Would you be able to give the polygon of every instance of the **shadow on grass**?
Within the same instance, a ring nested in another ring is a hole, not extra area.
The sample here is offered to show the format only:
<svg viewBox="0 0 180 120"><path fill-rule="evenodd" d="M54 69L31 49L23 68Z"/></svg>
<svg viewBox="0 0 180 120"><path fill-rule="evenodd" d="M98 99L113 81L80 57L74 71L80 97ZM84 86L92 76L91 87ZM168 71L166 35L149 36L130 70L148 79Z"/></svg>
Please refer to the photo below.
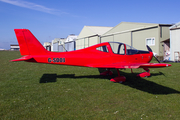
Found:
<svg viewBox="0 0 180 120"><path fill-rule="evenodd" d="M129 79L127 77L128 80L122 84L139 90L153 94L167 94L180 93L180 92L174 89L161 85L151 81L149 81L145 79L141 78Z"/></svg>
<svg viewBox="0 0 180 120"><path fill-rule="evenodd" d="M136 89L152 94L160 94L164 95L167 94L171 94L178 93L179 95L180 92L174 89L164 86L161 85L151 81L149 81L143 78L137 77L135 76L138 74L132 73L126 73L121 71L120 74L123 74L121 75L126 76L127 81L123 83L120 85L125 85L130 87ZM75 76L75 74L65 74L61 75L53 74L43 74L43 75L40 80L40 83L43 83L56 82L56 79L59 78L72 78L74 79L89 78L106 79L109 80L112 78L116 77L116 75L108 76L93 75L83 76ZM151 76L164 75L164 74L160 72L161 73L151 74ZM118 84L120 84L119 82Z"/></svg>
<svg viewBox="0 0 180 120"><path fill-rule="evenodd" d="M180 91L178 91L174 89L161 85L151 81L145 79L140 77L136 77L137 74L140 74L138 73L126 73L121 71L120 73L124 76L126 76L126 80L127 78L126 82L125 82L122 84L139 90L149 93L154 94L164 94L162 95L168 94L172 94L176 93L180 94ZM161 72L157 73L151 73L151 76L149 77L164 75L162 76L166 76Z"/></svg>
<svg viewBox="0 0 180 120"><path fill-rule="evenodd" d="M38 82L43 83L56 82L57 76L57 74L43 74L43 75L40 80L40 81Z"/></svg>

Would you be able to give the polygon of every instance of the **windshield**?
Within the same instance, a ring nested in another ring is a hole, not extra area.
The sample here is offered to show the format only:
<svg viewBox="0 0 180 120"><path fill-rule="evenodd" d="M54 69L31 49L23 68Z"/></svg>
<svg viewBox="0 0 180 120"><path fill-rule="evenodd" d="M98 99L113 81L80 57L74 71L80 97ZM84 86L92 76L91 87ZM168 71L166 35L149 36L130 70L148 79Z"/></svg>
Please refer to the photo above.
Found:
<svg viewBox="0 0 180 120"><path fill-rule="evenodd" d="M125 53L128 55L132 55L138 53L138 50L134 48L131 46L127 45L123 43L117 42L109 42L110 45L113 52L113 53L123 55L125 55Z"/></svg>
<svg viewBox="0 0 180 120"><path fill-rule="evenodd" d="M131 55L139 53L138 52L138 50L132 47L133 46L126 45L126 47L127 55Z"/></svg>

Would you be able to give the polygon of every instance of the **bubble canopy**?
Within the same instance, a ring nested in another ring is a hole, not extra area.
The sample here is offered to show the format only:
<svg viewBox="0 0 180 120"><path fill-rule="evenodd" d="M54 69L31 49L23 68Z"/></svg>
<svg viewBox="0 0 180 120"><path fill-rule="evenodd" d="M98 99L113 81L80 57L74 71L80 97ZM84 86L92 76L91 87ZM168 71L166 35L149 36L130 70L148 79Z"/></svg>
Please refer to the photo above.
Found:
<svg viewBox="0 0 180 120"><path fill-rule="evenodd" d="M109 42L110 45L113 52L113 53L123 55L127 54L125 55L130 55L137 54L139 50L136 49L131 46L128 45L123 43L117 42Z"/></svg>

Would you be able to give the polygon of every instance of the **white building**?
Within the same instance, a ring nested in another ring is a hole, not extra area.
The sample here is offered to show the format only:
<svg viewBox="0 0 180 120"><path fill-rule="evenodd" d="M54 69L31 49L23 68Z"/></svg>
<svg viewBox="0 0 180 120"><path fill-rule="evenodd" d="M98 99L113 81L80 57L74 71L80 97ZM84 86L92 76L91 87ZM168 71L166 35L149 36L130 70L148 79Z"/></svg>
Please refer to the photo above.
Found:
<svg viewBox="0 0 180 120"><path fill-rule="evenodd" d="M73 34L71 34L66 38L56 38L53 40L52 41L51 46L51 50L57 52L72 51L76 49L75 43L76 39L78 36Z"/></svg>
<svg viewBox="0 0 180 120"><path fill-rule="evenodd" d="M180 61L180 22L174 25L169 28L170 30L170 60L173 61Z"/></svg>
<svg viewBox="0 0 180 120"><path fill-rule="evenodd" d="M51 51L51 42L45 42L43 46L44 46L46 50Z"/></svg>
<svg viewBox="0 0 180 120"><path fill-rule="evenodd" d="M51 47L52 52L53 51L57 51L55 52L59 51L60 48L58 47L63 44L65 44L63 43L67 40L64 38L54 38L56 39L52 40Z"/></svg>
<svg viewBox="0 0 180 120"><path fill-rule="evenodd" d="M65 42L67 42L76 41L76 40L78 36L73 34L71 34L66 38Z"/></svg>
<svg viewBox="0 0 180 120"><path fill-rule="evenodd" d="M19 50L20 49L19 45L13 44L10 45L10 50Z"/></svg>

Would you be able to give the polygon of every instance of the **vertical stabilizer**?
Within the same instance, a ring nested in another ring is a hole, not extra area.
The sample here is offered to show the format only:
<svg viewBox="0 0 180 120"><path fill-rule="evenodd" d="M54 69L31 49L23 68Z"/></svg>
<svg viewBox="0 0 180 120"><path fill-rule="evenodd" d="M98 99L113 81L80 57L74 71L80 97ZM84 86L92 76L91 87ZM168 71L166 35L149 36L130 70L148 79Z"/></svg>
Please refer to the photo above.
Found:
<svg viewBox="0 0 180 120"><path fill-rule="evenodd" d="M42 45L31 32L27 29L14 29L20 48L20 51L21 55L43 55L47 53L47 51Z"/></svg>

